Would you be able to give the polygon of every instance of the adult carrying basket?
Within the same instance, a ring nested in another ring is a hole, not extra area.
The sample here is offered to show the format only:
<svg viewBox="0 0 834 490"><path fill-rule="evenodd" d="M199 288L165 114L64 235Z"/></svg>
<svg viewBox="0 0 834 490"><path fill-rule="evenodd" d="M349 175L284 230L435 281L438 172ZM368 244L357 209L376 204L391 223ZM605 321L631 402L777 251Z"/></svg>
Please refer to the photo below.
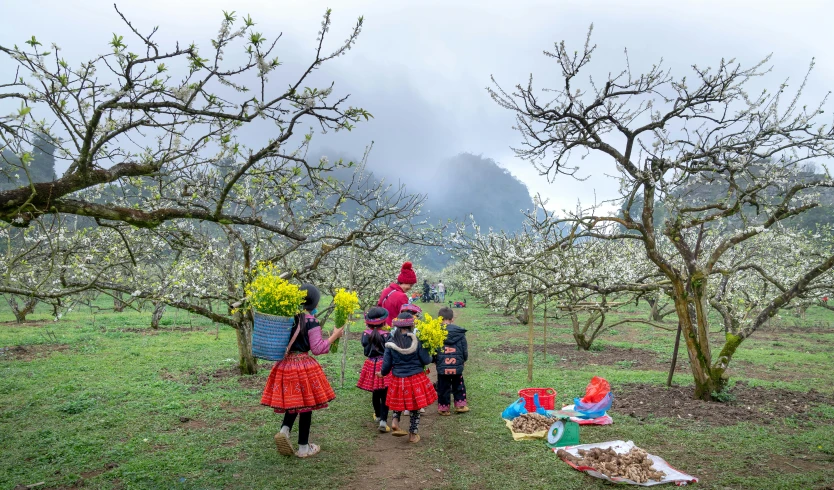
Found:
<svg viewBox="0 0 834 490"><path fill-rule="evenodd" d="M294 324L294 317L284 317L261 313L254 311L254 327L252 343L252 349L254 357L271 361L280 361L285 357L290 340Z"/></svg>

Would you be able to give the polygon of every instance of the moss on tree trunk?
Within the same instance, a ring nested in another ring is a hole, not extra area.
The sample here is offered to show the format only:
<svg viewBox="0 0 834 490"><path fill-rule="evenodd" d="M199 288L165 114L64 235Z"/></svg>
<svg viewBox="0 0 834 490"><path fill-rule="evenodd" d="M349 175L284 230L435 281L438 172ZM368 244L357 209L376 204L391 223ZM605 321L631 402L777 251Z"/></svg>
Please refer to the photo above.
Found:
<svg viewBox="0 0 834 490"><path fill-rule="evenodd" d="M252 353L252 337L253 327L252 323L248 318L241 322L239 327L235 329L239 354L239 366L241 375L249 375L256 374L258 370L257 360Z"/></svg>

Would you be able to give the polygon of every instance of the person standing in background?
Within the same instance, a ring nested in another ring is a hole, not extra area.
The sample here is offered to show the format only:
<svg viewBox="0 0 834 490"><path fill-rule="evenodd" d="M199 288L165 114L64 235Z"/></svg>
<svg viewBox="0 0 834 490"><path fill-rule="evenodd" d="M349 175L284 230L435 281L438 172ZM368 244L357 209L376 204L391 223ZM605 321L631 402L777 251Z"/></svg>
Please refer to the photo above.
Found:
<svg viewBox="0 0 834 490"><path fill-rule="evenodd" d="M441 303L445 302L446 288L441 278L437 285L437 292L439 296L439 300Z"/></svg>
<svg viewBox="0 0 834 490"><path fill-rule="evenodd" d="M396 282L393 282L381 292L377 306L385 308L389 314L386 320L386 325L391 326L393 321L399 314L402 306L409 303L409 299L407 294L417 282L417 277L411 262L404 262L401 268L401 271L397 278Z"/></svg>

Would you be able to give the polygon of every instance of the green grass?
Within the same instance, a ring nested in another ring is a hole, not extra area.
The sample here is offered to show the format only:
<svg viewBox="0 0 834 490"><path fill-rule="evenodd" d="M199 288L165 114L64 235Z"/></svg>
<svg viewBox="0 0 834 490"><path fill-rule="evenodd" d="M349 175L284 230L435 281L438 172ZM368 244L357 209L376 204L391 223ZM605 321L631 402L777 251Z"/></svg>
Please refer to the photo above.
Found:
<svg viewBox="0 0 834 490"><path fill-rule="evenodd" d="M0 489L44 481L47 487L81 485L90 488L333 488L353 485L361 489L365 469L375 461L372 452L380 436L371 429L369 395L354 387L363 358L355 343L349 350L346 388L338 389L339 355L319 357L338 394L330 409L314 413L311 440L322 445L324 451L314 459L283 458L275 452L272 440L281 418L257 403L269 369L266 365L256 377L242 378L232 375L236 354L234 331L180 311L168 311L158 332L149 331L149 312L97 313L93 324L89 309L81 308L54 323L45 309L29 316L38 323L0 325L0 347L21 345L42 353L31 359L0 361ZM607 488L601 482L569 468L537 441L514 442L498 416L526 383L526 353L503 354L489 349L526 342L526 328L470 302L456 322L469 329L470 357L465 376L472 411L465 415L436 419L422 430L423 441L412 449L404 473L430 474L432 488ZM582 442L628 439L702 479L701 488L816 488L834 480L834 406L821 407L822 422L815 426L788 419L764 427L747 423L721 427L651 417L643 421L613 412L615 425L582 429ZM764 386L832 392L834 373L829 349L834 339L834 331L783 332L773 329L743 344L732 364L734 379ZM551 355L547 360L536 354L533 385L557 388L559 403L581 394L591 375L606 376L616 393L618 384L636 382L665 383L664 370L639 370L627 360L610 365L559 367ZM598 341L600 348L634 347L651 351L664 360L672 353L673 333L624 324ZM570 329L551 323L547 331L551 343L572 343ZM814 322L834 321L831 312L810 310ZM688 376L678 373L675 382L689 385ZM0 321L9 322L13 316L3 309ZM406 458L404 454L391 454L392 462ZM538 343L543 332L540 325L535 328ZM393 478L388 488L400 488Z"/></svg>

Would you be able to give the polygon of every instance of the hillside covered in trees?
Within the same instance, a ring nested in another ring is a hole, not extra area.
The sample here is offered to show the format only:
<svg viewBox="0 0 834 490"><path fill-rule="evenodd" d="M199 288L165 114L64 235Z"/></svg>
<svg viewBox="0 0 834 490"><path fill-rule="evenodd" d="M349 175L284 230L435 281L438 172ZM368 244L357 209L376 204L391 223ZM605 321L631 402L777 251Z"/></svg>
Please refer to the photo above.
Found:
<svg viewBox="0 0 834 490"><path fill-rule="evenodd" d="M834 191L826 188L820 188L819 206L784 220L784 225L810 231L814 230L819 226L834 226ZM717 179L703 182L692 182L681 186L673 192L674 197L678 199L681 205L694 206L709 202L716 202L728 195L728 188L726 184ZM767 202L747 203L742 207L742 211L734 219L735 226L740 226L742 221L750 223L755 223L760 220L761 208ZM806 182L810 182L825 176L816 165L808 164L796 176L790 185ZM653 220L656 227L661 227L670 214L660 201L655 203ZM641 213L643 208L643 195L637 195L632 203L631 210L632 216ZM773 189L766 193L768 199L778 197L779 190ZM746 179L741 179L737 182L740 188L744 188L747 184ZM756 168L752 168L752 172L757 172Z"/></svg>
<svg viewBox="0 0 834 490"><path fill-rule="evenodd" d="M9 150L3 150L0 154L0 190L12 189L30 183L49 182L55 179L55 147L46 136L39 135L35 138L31 151L26 153L22 159Z"/></svg>

